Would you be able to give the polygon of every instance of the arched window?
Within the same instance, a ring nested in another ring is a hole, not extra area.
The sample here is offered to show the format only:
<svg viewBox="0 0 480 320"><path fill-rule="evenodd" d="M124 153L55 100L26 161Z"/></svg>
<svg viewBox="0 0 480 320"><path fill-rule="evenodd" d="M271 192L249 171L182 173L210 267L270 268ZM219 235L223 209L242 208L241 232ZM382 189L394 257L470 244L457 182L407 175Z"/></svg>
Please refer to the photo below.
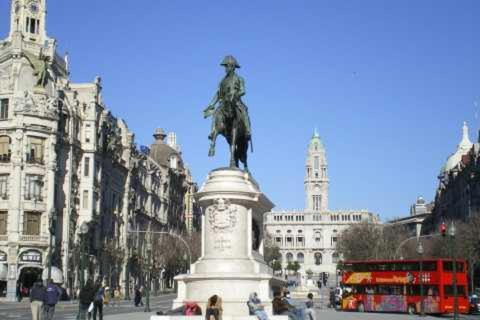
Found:
<svg viewBox="0 0 480 320"><path fill-rule="evenodd" d="M297 259L298 263L303 264L304 262L304 254L302 253L298 253L297 255Z"/></svg>
<svg viewBox="0 0 480 320"><path fill-rule="evenodd" d="M339 254L335 252L335 253L332 254L332 263L338 263L339 259Z"/></svg>
<svg viewBox="0 0 480 320"><path fill-rule="evenodd" d="M320 248L323 247L323 242L322 235L321 231L316 231L314 235L315 246Z"/></svg>
<svg viewBox="0 0 480 320"><path fill-rule="evenodd" d="M293 262L293 254L289 252L286 254L286 258L287 262Z"/></svg>
<svg viewBox="0 0 480 320"><path fill-rule="evenodd" d="M318 253L315 253L314 257L315 261L315 265L321 265L322 263L322 254L320 252L316 252Z"/></svg>

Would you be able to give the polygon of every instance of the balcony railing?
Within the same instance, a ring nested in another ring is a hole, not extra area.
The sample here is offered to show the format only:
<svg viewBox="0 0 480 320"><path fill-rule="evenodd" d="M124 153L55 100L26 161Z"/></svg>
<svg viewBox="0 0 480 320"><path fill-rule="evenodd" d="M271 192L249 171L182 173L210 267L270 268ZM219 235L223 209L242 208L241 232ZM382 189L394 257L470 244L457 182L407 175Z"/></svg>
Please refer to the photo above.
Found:
<svg viewBox="0 0 480 320"><path fill-rule="evenodd" d="M33 235L21 235L20 237L20 241L29 242L48 242L48 240L49 240L47 236Z"/></svg>

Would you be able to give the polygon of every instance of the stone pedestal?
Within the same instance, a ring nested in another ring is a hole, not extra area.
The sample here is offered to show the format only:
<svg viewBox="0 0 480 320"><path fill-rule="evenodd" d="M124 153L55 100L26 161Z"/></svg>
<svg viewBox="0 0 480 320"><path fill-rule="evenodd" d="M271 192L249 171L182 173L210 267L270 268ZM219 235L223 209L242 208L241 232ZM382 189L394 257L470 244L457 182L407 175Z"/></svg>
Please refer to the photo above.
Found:
<svg viewBox="0 0 480 320"><path fill-rule="evenodd" d="M226 168L213 170L200 190L195 197L197 201L203 210L202 225L202 254L200 259L191 266L191 273L187 275L180 275L175 278L178 282L178 295L173 307L178 307L186 301L196 301L205 310L206 303L209 297L215 294L219 295L223 301L223 315L233 317L244 317L249 315L247 305L248 297L251 292L257 292L259 297L266 306L267 313L271 314L272 289L283 286L283 281L273 276L272 270L265 262L263 258L263 214L272 209L273 204L260 190L258 185L250 175L238 169Z"/></svg>

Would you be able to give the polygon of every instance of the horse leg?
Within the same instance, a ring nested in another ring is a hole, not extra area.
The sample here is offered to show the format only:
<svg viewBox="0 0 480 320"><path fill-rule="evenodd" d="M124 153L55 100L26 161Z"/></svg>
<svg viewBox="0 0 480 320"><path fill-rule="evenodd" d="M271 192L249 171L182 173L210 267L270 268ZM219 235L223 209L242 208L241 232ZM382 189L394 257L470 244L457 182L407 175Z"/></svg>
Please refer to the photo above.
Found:
<svg viewBox="0 0 480 320"><path fill-rule="evenodd" d="M232 137L230 147L230 151L231 155L230 160L230 167L239 167L237 166L236 165L235 156L236 150L237 136L237 132L235 126L233 126L232 131Z"/></svg>
<svg viewBox="0 0 480 320"><path fill-rule="evenodd" d="M218 134L216 130L215 129L212 133L208 156L211 157L213 157L215 154L215 147L216 139Z"/></svg>

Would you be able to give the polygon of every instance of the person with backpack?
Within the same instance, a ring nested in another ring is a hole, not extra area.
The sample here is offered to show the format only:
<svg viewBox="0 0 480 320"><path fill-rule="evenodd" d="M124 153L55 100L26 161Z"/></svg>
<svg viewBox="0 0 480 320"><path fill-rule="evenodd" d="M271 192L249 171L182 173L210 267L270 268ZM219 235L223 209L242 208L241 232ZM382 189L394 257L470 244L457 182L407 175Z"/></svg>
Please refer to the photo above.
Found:
<svg viewBox="0 0 480 320"><path fill-rule="evenodd" d="M59 300L60 294L61 293L59 288L55 285L51 279L49 279L48 282L45 292L43 307L43 319L46 320L52 320L54 315L55 309L55 307Z"/></svg>
<svg viewBox="0 0 480 320"><path fill-rule="evenodd" d="M79 310L78 319L81 320L86 320L90 304L94 301L95 290L93 286L93 281L90 279L88 279L84 287L80 290L79 295ZM90 319L90 316L88 316L88 319Z"/></svg>
<svg viewBox="0 0 480 320"><path fill-rule="evenodd" d="M32 311L32 320L41 320L41 312L44 300L45 300L45 288L41 280L35 282L33 287L31 291L30 291L31 313Z"/></svg>
<svg viewBox="0 0 480 320"><path fill-rule="evenodd" d="M99 320L103 320L103 306L105 298L105 289L102 285L100 281L96 286L97 290L94 299L93 320L96 320L97 311L99 314Z"/></svg>

